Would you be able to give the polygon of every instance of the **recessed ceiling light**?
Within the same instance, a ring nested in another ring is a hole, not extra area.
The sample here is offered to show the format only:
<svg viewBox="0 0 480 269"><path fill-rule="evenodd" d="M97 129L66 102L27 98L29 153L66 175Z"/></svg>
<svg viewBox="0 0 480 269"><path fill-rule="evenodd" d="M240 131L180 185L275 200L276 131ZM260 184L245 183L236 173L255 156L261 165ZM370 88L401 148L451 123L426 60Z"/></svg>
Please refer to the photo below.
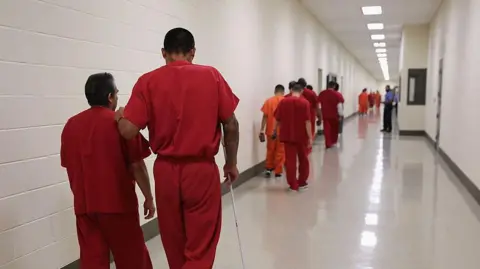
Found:
<svg viewBox="0 0 480 269"><path fill-rule="evenodd" d="M374 34L376 35L371 35L371 39L374 40L383 40L385 39L385 35L383 34Z"/></svg>
<svg viewBox="0 0 480 269"><path fill-rule="evenodd" d="M387 57L387 54L385 53L381 53L377 54L378 59L379 58L382 58Z"/></svg>
<svg viewBox="0 0 480 269"><path fill-rule="evenodd" d="M376 42L375 44L374 42L374 47L386 47L386 43L384 42Z"/></svg>
<svg viewBox="0 0 480 269"><path fill-rule="evenodd" d="M388 63L388 59L385 57L379 57L378 60L381 64L385 64Z"/></svg>
<svg viewBox="0 0 480 269"><path fill-rule="evenodd" d="M364 15L378 15L382 14L382 7L380 6L364 6L366 7L362 7L362 11Z"/></svg>
<svg viewBox="0 0 480 269"><path fill-rule="evenodd" d="M386 53L387 51L387 49L383 48L378 48L374 51L376 51L376 53Z"/></svg>
<svg viewBox="0 0 480 269"><path fill-rule="evenodd" d="M369 23L368 25L367 23L367 28L370 30L383 30L384 28L384 24L382 23Z"/></svg>

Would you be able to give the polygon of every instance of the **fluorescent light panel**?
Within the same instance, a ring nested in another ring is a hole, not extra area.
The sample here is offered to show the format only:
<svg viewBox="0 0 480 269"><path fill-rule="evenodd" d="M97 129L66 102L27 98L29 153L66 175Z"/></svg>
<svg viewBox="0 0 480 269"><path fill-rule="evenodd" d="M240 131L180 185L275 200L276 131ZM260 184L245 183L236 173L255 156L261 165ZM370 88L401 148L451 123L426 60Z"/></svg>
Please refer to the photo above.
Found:
<svg viewBox="0 0 480 269"><path fill-rule="evenodd" d="M378 59L379 58L383 58L387 57L387 54L385 53L381 53L377 54Z"/></svg>
<svg viewBox="0 0 480 269"><path fill-rule="evenodd" d="M364 15L368 16L369 15L380 15L384 12L383 11L381 6L364 6L366 7L362 7L362 11Z"/></svg>
<svg viewBox="0 0 480 269"><path fill-rule="evenodd" d="M376 51L376 53L386 53L387 51L387 49L385 48L378 48L374 51Z"/></svg>
<svg viewBox="0 0 480 269"><path fill-rule="evenodd" d="M384 24L382 23L369 23L368 25L367 23L367 28L370 30L383 30L384 28Z"/></svg>
<svg viewBox="0 0 480 269"><path fill-rule="evenodd" d="M386 47L386 43L384 42L376 42L374 43L374 47L377 47L375 48L380 47Z"/></svg>
<svg viewBox="0 0 480 269"><path fill-rule="evenodd" d="M374 40L383 40L385 39L385 35L383 34L373 34L375 35L371 35L371 39Z"/></svg>

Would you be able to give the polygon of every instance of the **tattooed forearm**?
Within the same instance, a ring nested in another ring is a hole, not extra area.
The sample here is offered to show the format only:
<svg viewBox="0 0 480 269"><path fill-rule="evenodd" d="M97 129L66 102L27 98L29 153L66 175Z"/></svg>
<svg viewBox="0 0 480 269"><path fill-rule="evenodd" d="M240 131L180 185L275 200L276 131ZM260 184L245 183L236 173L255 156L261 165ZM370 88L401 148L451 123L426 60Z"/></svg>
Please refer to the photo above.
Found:
<svg viewBox="0 0 480 269"><path fill-rule="evenodd" d="M232 166L237 164L237 155L239 143L239 124L234 114L229 119L222 123L224 135L224 140L226 152L226 161L225 159L227 165L232 165Z"/></svg>

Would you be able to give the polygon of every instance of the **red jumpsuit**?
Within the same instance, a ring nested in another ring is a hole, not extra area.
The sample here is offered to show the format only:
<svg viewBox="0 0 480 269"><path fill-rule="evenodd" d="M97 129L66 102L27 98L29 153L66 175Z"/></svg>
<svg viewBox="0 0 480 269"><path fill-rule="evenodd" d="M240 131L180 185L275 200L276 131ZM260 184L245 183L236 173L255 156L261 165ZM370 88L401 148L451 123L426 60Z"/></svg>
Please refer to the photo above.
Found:
<svg viewBox="0 0 480 269"><path fill-rule="evenodd" d="M303 91L302 96L303 97L308 101L309 105L309 118L311 122L312 137L315 137L316 131L316 127L317 107L318 105L317 96L315 92L307 88L306 87ZM284 97L290 97L292 96L291 92ZM311 148L307 150L310 153L312 149Z"/></svg>
<svg viewBox="0 0 480 269"><path fill-rule="evenodd" d="M124 117L141 129L148 127L150 144L157 157L154 167L155 186L159 228L166 255L171 269L208 269L213 267L216 250L221 228L221 198L220 177L214 157L218 152L222 134L218 124L232 117L239 101L220 73L212 67L196 65L185 61L176 61L142 76L135 85L130 99L124 111Z"/></svg>
<svg viewBox="0 0 480 269"><path fill-rule="evenodd" d="M77 231L80 248L80 255L81 269L110 269L109 255L111 250L117 269L152 269L152 264L144 240L142 231L139 223L138 204L135 189L135 180L127 165L142 160L150 155L148 142L140 135L129 141L125 141L119 134L114 116L114 112L107 108L99 107L93 107L69 119L63 130L61 140L61 165L67 169L70 184L74 197L74 207L77 223Z"/></svg>
<svg viewBox="0 0 480 269"><path fill-rule="evenodd" d="M284 143L285 149L285 161L287 182L292 190L296 190L300 187L307 185L307 181L309 174L309 164L308 155L309 137L306 130L306 122L310 120L310 107L308 102L303 98L291 96L281 101L276 111L275 117L280 123L280 141ZM299 175L297 181L297 156L299 161L298 171Z"/></svg>
<svg viewBox="0 0 480 269"><path fill-rule="evenodd" d="M332 89L326 89L319 94L318 98L321 108L323 121L325 141L326 147L329 148L336 144L338 142L339 124L338 104L345 102L341 94Z"/></svg>

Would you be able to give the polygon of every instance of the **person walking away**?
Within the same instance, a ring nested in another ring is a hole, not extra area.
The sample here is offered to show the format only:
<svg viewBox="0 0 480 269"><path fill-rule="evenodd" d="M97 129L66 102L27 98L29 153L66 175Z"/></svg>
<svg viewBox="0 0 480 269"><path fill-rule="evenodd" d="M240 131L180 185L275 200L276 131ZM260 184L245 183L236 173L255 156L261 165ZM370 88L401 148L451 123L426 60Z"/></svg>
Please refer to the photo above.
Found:
<svg viewBox="0 0 480 269"><path fill-rule="evenodd" d="M359 103L359 114L361 115L365 115L368 111L368 105L369 105L367 89L363 89L361 95L360 93L358 101Z"/></svg>
<svg viewBox="0 0 480 269"><path fill-rule="evenodd" d="M381 104L381 95L379 91L376 91L375 96L375 105L377 109L379 109Z"/></svg>
<svg viewBox="0 0 480 269"><path fill-rule="evenodd" d="M389 85L387 85L385 90L386 90L384 105L384 113L383 118L384 116L383 125L383 129L380 131L389 133L392 132L392 114L394 98L394 94L391 89Z"/></svg>
<svg viewBox="0 0 480 269"><path fill-rule="evenodd" d="M338 133L341 134L343 133L344 114L344 102L343 102L338 105L338 113L340 117L339 120L339 129ZM343 100L344 100L344 98L342 94L339 90L339 84L337 83L335 83L335 87L334 89L337 94L338 94L340 99Z"/></svg>
<svg viewBox="0 0 480 269"><path fill-rule="evenodd" d="M323 121L325 141L325 145L327 149L333 147L338 142L339 126L340 119L342 115L339 114L339 107L344 101L343 97L340 96L338 92L335 91L335 87L338 86L336 82L331 81L327 85L327 89L323 91L319 94L318 100L321 108L321 114Z"/></svg>
<svg viewBox="0 0 480 269"><path fill-rule="evenodd" d="M310 121L312 125L311 127L312 137L315 137L316 129L315 130L316 124L316 120L319 115L320 112L318 106L318 98L316 93L312 90L307 88L307 83L305 79L303 78L299 78L297 83L301 85L304 89L302 95L309 103L310 105ZM310 147L309 152L310 154L312 150Z"/></svg>
<svg viewBox="0 0 480 269"><path fill-rule="evenodd" d="M261 126L261 131L259 137L262 142L266 140L267 144L267 149L265 173L265 177L270 177L273 171L277 178L282 176L285 159L284 145L277 139L273 139L272 137L275 131L278 135L280 130L275 130L276 126L275 112L277 108L280 101L284 99L285 89L283 85L277 85L274 92L274 96L266 100L264 104L261 109L263 114Z"/></svg>
<svg viewBox="0 0 480 269"><path fill-rule="evenodd" d="M275 116L280 129L280 133L277 139L284 143L285 147L285 164L287 181L289 185L289 191L307 190L308 186L307 182L309 174L309 167L308 150L311 146L313 141L310 118L310 109L308 101L301 97L304 87L297 83L292 90L292 95L282 100L279 105L276 111ZM297 157L299 162L298 169L298 180L297 177Z"/></svg>
<svg viewBox="0 0 480 269"><path fill-rule="evenodd" d="M232 184L238 177L237 154L239 139L239 125L234 113L239 101L219 71L210 66L197 65L192 63L196 52L194 36L187 29L175 28L166 33L162 52L166 65L141 76L135 85L126 107L117 111L118 128L124 139L130 139L138 134L140 130L148 127L151 150L158 155L154 165L155 190L158 213L159 230L170 269L209 269L213 267L218 242L220 237L222 213L220 175L214 159L219 150L222 134L220 124L223 128L226 157L226 163L223 169L225 178Z"/></svg>
<svg viewBox="0 0 480 269"><path fill-rule="evenodd" d="M66 168L70 185L74 199L74 210L76 218L77 233L80 250L80 269L110 269L110 251L113 255L115 264L117 269L151 269L152 265L139 222L138 203L135 191L135 181L146 199L143 205L146 219L152 219L155 213L155 207L151 190L149 178L144 161L151 153L147 142L141 134L137 134L128 141L122 138L117 129L114 111L116 107L118 98L118 91L112 75L107 73L100 73L89 76L85 86L85 94L90 108L70 118L67 122L61 135L61 147L60 151L61 165Z"/></svg>

